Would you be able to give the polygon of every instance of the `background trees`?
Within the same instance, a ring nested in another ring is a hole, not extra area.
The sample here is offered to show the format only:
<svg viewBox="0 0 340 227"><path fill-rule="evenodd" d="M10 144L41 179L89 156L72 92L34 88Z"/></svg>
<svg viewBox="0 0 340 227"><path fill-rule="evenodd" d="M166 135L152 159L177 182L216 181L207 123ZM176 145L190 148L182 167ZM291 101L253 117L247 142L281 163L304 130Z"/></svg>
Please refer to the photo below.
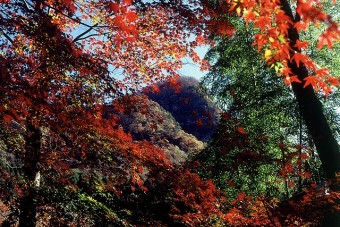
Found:
<svg viewBox="0 0 340 227"><path fill-rule="evenodd" d="M254 30L235 20L235 25L238 29L233 38L217 39L218 45L207 53L207 58L212 64L211 70L203 80L203 84L206 88L208 93L213 96L218 103L231 115L238 118L244 128L251 143L259 143L259 134L265 135L266 139L265 146L261 148L264 153L273 155L272 158L281 159L281 163L272 162L273 165L277 167L285 164L289 156L298 150L301 155L305 155L311 159L302 161L308 163L309 167L318 172L318 161L313 150L313 145L304 125L292 92L289 87L279 82L280 78L276 77L274 66L272 69L266 66L266 62L257 52L256 47L252 47ZM300 178L295 171L296 176L291 176L291 185L295 182L301 192L302 189L302 183ZM328 116L337 115L334 109L329 108L326 112ZM311 177L318 182L321 183L321 176L319 172L318 174ZM334 104L337 102L331 96L327 101ZM286 185L286 194L288 197L288 179ZM229 123L223 122L226 124L237 125L236 121ZM226 144L219 141L214 145ZM291 152L287 147L292 147ZM337 122L331 122L332 126ZM270 172L276 172L273 168Z"/></svg>
<svg viewBox="0 0 340 227"><path fill-rule="evenodd" d="M294 160L293 156L298 157L297 162L293 165L298 171L297 182L300 192L302 187L302 178L308 171L303 174L301 162L307 163L309 169L312 159L306 162L301 159L304 155L301 149L312 144L307 142L309 138L314 141L328 179L333 179L339 167L339 150L335 137L331 135L330 125L326 123L321 105L312 88L303 89L312 83L308 80L315 80L313 87L317 89L328 85L319 81L323 76L317 74L326 69L320 69L327 64L315 66L311 59L307 59L303 54L310 53L308 49L300 55L302 46L297 40L299 31L303 37L308 37L308 32L301 32L299 25L294 23L306 23L302 21L309 18L305 11L308 7L321 17L324 16L314 4L309 5L298 1L296 7L291 2L281 1L280 5L287 15L291 17L289 23L281 21L280 9L276 11L276 29L267 24L264 17L266 13L270 18L271 12L266 10L261 14L262 10L256 9L256 4L233 1L232 6L238 15L244 18L247 24L251 22L255 29L247 29L238 23L235 23L238 29L233 38L224 40L217 39L218 44L216 48L208 54L208 58L213 65L212 70L203 82L209 90L220 102L222 106L235 113L249 130L237 130L241 132L252 134L254 129L264 129L268 130L269 141L276 141L276 145L267 147L271 152L266 151L266 155L276 150L277 154L281 153L281 162L284 168L279 172L289 174L294 172L286 165ZM217 142L211 144L212 148L206 152L213 152L215 156L209 156L213 164L209 168L218 168L217 172L212 171L210 177L214 176L217 182L222 179L223 181L233 179L229 174L218 174L221 167L230 166L230 161L235 162L236 153L248 152L244 148L240 149L240 145L225 146L226 152L223 152L223 142L225 134L236 136L237 132L235 127L229 126L227 130L224 128L216 138ZM294 95L297 98L299 109L295 108L293 95L288 89L271 82L275 78L267 76L276 72L284 75L286 84L292 84ZM264 52L263 61L252 48L250 44L257 44L259 50ZM294 181L288 181L285 175L286 196L289 196L288 187L294 188ZM244 182L236 186L241 187L245 184L252 185L251 181L244 180L244 174L236 179L240 182ZM304 129L301 118L305 119L310 137L304 133ZM312 50L314 57L319 59L325 56L325 52L318 53ZM298 146L292 151L286 144L295 141ZM268 159L272 164L278 165L275 155ZM273 71L263 68L265 60L271 67ZM311 43L316 47L316 39L310 39ZM320 37L318 46L321 50L320 42L324 38ZM273 108L273 106L282 104L281 108ZM236 59L232 56L242 56L241 59ZM327 77L332 83L330 75L326 72ZM266 34L269 40L262 40ZM307 48L308 39L303 46ZM275 92L266 92L272 88ZM242 169L240 162L237 168ZM224 159L222 153L227 153ZM286 96L279 97L286 92ZM322 147L327 143L329 147ZM283 33L288 35L287 40ZM315 74L312 78L307 76ZM317 178L320 180L320 176L313 176ZM313 157L313 152L308 153ZM331 156L334 161L329 161ZM304 67L304 73L300 70ZM232 121L231 125L237 125ZM229 159L229 165L222 162L228 162ZM334 78L335 84L338 79ZM324 93L327 95L327 88ZM329 112L329 117L333 114ZM233 181L229 182L234 185Z"/></svg>

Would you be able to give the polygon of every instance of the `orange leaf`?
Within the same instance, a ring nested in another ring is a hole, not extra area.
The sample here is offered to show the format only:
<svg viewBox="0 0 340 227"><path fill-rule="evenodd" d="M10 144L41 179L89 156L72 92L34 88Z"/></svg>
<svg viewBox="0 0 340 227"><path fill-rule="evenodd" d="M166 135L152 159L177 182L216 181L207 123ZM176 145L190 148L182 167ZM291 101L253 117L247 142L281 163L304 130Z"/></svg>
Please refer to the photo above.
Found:
<svg viewBox="0 0 340 227"><path fill-rule="evenodd" d="M333 42L338 41L340 38L340 32L337 24L335 23L331 23L331 26L327 28L325 32L319 36L319 41L317 47L318 50L322 49L326 44L329 49L333 48Z"/></svg>
<svg viewBox="0 0 340 227"><path fill-rule="evenodd" d="M301 83L302 83L301 80L299 80L297 76L286 76L284 81L286 85L288 85L294 82Z"/></svg>
<svg viewBox="0 0 340 227"><path fill-rule="evenodd" d="M115 14L118 13L119 9L119 4L117 3L111 3L113 2L109 3L108 8L109 6L109 10L113 11Z"/></svg>
<svg viewBox="0 0 340 227"><path fill-rule="evenodd" d="M237 127L238 132L241 134L246 135L247 133L244 128L240 127Z"/></svg>
<svg viewBox="0 0 340 227"><path fill-rule="evenodd" d="M143 171L143 166L138 166L137 168L139 173L142 173Z"/></svg>
<svg viewBox="0 0 340 227"><path fill-rule="evenodd" d="M328 79L328 83L329 82L334 86L339 86L340 85L339 80L339 78L333 77L329 77Z"/></svg>
<svg viewBox="0 0 340 227"><path fill-rule="evenodd" d="M266 16L262 16L258 18L255 23L257 27L258 26L262 32L263 31L264 31L266 27L267 26L268 26L272 23L270 18Z"/></svg>
<svg viewBox="0 0 340 227"><path fill-rule="evenodd" d="M132 22L136 20L137 18L137 14L136 13L132 11L128 11L125 15L128 22Z"/></svg>
<svg viewBox="0 0 340 227"><path fill-rule="evenodd" d="M307 57L306 55L299 53L301 52L296 52L291 59L291 61L295 60L297 67L300 67L300 62L304 63L306 61Z"/></svg>
<svg viewBox="0 0 340 227"><path fill-rule="evenodd" d="M297 40L295 45L293 46L295 47L299 49L299 50L302 49L306 49L308 46L308 42L307 41L303 41Z"/></svg>
<svg viewBox="0 0 340 227"><path fill-rule="evenodd" d="M304 79L305 81L304 88L310 85L315 88L318 80L317 77L313 76L309 76Z"/></svg>
<svg viewBox="0 0 340 227"><path fill-rule="evenodd" d="M123 3L126 5L131 5L132 4L132 0L123 0Z"/></svg>
<svg viewBox="0 0 340 227"><path fill-rule="evenodd" d="M296 23L295 22L294 26L299 33L301 30L306 30L308 28L308 24L301 21L300 21Z"/></svg>
<svg viewBox="0 0 340 227"><path fill-rule="evenodd" d="M327 68L320 68L322 69L317 69L315 73L320 76L328 76L329 74L329 72Z"/></svg>
<svg viewBox="0 0 340 227"><path fill-rule="evenodd" d="M125 41L126 41L130 43L134 42L135 40L135 38L131 36L127 37L126 36Z"/></svg>

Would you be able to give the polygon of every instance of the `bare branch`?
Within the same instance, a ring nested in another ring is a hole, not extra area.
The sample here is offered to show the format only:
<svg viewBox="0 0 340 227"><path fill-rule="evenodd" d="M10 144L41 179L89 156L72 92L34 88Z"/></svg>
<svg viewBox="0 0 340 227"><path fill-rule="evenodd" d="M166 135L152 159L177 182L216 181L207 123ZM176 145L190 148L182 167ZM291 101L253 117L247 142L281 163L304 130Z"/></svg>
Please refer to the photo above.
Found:
<svg viewBox="0 0 340 227"><path fill-rule="evenodd" d="M30 4L25 0L23 0L24 4L25 4L25 8L30 11L31 10L34 8L34 6ZM30 8L31 6L31 9Z"/></svg>
<svg viewBox="0 0 340 227"><path fill-rule="evenodd" d="M54 7L49 5L45 3L43 4L50 8L62 15L75 22L78 24L80 24L87 27L92 28L93 26L94 25L89 25L80 21L80 19L76 18L74 18L62 12Z"/></svg>
<svg viewBox="0 0 340 227"><path fill-rule="evenodd" d="M11 44L13 44L13 41L10 36L6 34L3 30L0 29L0 36L1 34L5 36L6 39L10 41Z"/></svg>
<svg viewBox="0 0 340 227"><path fill-rule="evenodd" d="M74 43L80 40L85 39L83 36L88 33L95 28L98 24L97 22L96 24L95 24L87 29L87 30L80 34L76 37L74 38L72 42ZM86 38L88 37L90 36L86 36Z"/></svg>

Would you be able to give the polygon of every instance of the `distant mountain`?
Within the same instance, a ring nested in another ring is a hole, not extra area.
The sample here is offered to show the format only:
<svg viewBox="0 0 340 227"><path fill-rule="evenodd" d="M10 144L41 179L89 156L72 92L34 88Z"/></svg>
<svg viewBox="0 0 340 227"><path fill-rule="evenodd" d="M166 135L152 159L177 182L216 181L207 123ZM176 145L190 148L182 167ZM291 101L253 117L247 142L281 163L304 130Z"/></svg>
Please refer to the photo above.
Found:
<svg viewBox="0 0 340 227"><path fill-rule="evenodd" d="M199 83L195 78L187 77L183 77L178 80L180 87L177 91L167 82L158 84L158 92L152 91L153 89L145 88L150 92L146 92L136 95L127 95L116 101L113 106L108 107L108 111L118 116L119 123L126 132L130 133L135 140L145 140L150 142L162 149L166 155L173 163L178 164L186 160L188 156L199 152L205 147L205 143L209 140L217 127L218 121L219 110L209 97L203 94L199 89Z"/></svg>
<svg viewBox="0 0 340 227"><path fill-rule="evenodd" d="M146 95L141 94L139 95L127 96L119 103L124 103L126 107L117 112L119 104L109 110L118 115L120 124L126 132L130 133L135 140L145 140L151 142L163 150L166 155L173 163L178 164L186 160L189 155L199 152L204 148L204 143L196 138L196 137L184 131L179 124L170 113L165 110L157 103L149 99Z"/></svg>
<svg viewBox="0 0 340 227"><path fill-rule="evenodd" d="M150 98L150 99L158 103L176 119L184 131L193 135L203 142L207 142L217 128L220 110L209 97L199 90L199 81L192 77L180 77L179 82L181 88L177 91L167 82L158 84L159 88L158 92L153 89L145 89L150 91L144 93Z"/></svg>

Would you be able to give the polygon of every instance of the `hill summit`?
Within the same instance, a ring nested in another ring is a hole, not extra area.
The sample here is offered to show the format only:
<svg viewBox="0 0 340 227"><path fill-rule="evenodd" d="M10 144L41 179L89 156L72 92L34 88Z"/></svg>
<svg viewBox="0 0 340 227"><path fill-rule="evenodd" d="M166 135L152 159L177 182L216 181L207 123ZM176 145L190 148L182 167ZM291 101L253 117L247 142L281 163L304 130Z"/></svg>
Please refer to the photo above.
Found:
<svg viewBox="0 0 340 227"><path fill-rule="evenodd" d="M172 115L184 131L193 135L201 141L206 142L209 140L216 129L218 124L219 114L220 111L216 104L212 101L210 97L201 91L199 81L193 77L180 77L178 81L180 88L175 90L169 82L158 83L159 90L155 91L151 90L144 93L151 99L156 102Z"/></svg>
<svg viewBox="0 0 340 227"><path fill-rule="evenodd" d="M203 150L207 141L209 140L217 127L219 110L209 97L203 94L199 89L199 82L195 78L189 77L182 77L176 83L176 89L170 81L157 84L157 89L153 89L148 86L143 93L131 95L127 95L116 101L108 110L117 114L120 124L126 133L130 133L135 141L140 141L144 140L150 142L163 150L163 151L173 164L179 164L185 161L188 156L196 154Z"/></svg>

